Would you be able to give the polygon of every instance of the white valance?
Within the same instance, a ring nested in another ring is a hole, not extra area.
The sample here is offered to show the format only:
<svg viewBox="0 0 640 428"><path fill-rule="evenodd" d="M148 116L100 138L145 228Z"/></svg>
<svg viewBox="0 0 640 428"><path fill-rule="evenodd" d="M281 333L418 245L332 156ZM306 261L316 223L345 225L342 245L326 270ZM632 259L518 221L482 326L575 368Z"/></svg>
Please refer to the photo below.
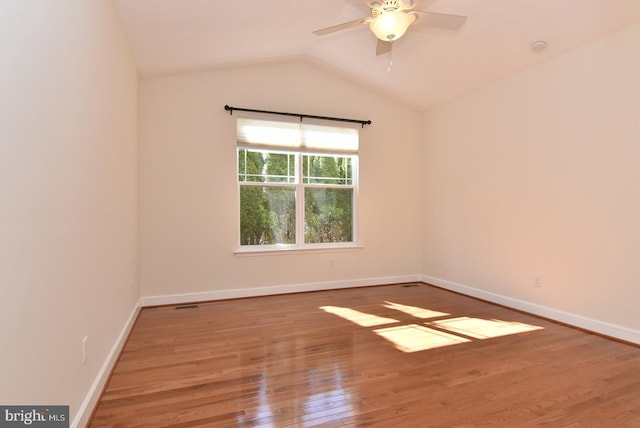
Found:
<svg viewBox="0 0 640 428"><path fill-rule="evenodd" d="M292 149L298 151L343 154L357 154L359 146L359 134L358 129L345 127L336 127L302 123L284 122L238 117L237 122L237 145L249 148L269 150L280 149Z"/></svg>

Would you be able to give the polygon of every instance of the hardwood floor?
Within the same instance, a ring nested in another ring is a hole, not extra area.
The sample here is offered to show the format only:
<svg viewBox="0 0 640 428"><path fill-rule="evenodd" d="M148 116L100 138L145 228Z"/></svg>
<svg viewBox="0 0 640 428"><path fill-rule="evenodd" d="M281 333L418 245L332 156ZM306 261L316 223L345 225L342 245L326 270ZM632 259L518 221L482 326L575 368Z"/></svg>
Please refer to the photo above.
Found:
<svg viewBox="0 0 640 428"><path fill-rule="evenodd" d="M168 307L143 309L94 414L90 427L139 427L306 427L539 427L640 427L640 348L631 346L420 283L416 286L396 285L263 297L205 303L193 309Z"/></svg>

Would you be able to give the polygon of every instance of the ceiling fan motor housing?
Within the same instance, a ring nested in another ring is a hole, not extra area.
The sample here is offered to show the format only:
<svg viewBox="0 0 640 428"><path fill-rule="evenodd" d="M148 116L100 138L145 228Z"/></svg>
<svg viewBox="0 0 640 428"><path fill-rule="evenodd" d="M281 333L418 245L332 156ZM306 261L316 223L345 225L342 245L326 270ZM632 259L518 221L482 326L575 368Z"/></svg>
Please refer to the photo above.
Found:
<svg viewBox="0 0 640 428"><path fill-rule="evenodd" d="M397 0L386 0L382 2L376 2L372 3L371 12L372 10L372 15L374 19L383 14L388 12L392 12L396 11L400 9L400 2Z"/></svg>

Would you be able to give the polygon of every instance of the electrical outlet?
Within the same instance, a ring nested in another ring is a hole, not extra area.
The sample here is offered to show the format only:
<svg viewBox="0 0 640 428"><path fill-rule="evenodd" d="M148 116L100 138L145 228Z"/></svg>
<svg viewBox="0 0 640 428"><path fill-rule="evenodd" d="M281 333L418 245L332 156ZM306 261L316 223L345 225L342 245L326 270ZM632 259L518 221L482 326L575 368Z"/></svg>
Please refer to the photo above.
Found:
<svg viewBox="0 0 640 428"><path fill-rule="evenodd" d="M442 258L438 258L437 261L437 266L440 267L444 267L444 260Z"/></svg>
<svg viewBox="0 0 640 428"><path fill-rule="evenodd" d="M542 287L542 280L540 276L536 275L534 278L534 282L533 283L534 287Z"/></svg>
<svg viewBox="0 0 640 428"><path fill-rule="evenodd" d="M83 364L86 363L88 356L87 352L88 336L85 336L82 340L82 353L81 360Z"/></svg>

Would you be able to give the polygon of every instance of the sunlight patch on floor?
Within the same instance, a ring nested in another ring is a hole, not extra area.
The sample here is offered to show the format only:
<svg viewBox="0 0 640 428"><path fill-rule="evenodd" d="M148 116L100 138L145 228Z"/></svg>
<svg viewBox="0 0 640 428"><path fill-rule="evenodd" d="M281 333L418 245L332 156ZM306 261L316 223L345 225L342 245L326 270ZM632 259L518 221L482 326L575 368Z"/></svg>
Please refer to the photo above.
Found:
<svg viewBox="0 0 640 428"><path fill-rule="evenodd" d="M394 344L397 349L409 353L462 343L472 341L469 339L465 338L426 327L414 324L405 325L374 330L374 332Z"/></svg>
<svg viewBox="0 0 640 428"><path fill-rule="evenodd" d="M414 324L405 324L375 329L371 331L392 343L400 351L409 353L469 342L476 340L480 340L534 331L543 329L543 327L512 321L504 321L496 319L484 319L469 317L455 317L426 322L422 325ZM323 305L320 309L348 320L362 327L375 327L395 323L401 323L398 320L358 311L350 308ZM450 314L419 307L386 301L380 306L401 312L414 318L423 320L430 318L448 317Z"/></svg>
<svg viewBox="0 0 640 428"><path fill-rule="evenodd" d="M532 331L542 329L542 327L516 322L510 322L493 319L482 319L466 317L458 317L449 319L430 322L429 325L447 330L453 333L458 333L478 339L484 339Z"/></svg>
<svg viewBox="0 0 640 428"><path fill-rule="evenodd" d="M348 308L331 306L323 306L319 308L326 312L334 314L357 324L363 327L370 327L382 325L399 322L399 321L395 319L382 317L362 312Z"/></svg>

